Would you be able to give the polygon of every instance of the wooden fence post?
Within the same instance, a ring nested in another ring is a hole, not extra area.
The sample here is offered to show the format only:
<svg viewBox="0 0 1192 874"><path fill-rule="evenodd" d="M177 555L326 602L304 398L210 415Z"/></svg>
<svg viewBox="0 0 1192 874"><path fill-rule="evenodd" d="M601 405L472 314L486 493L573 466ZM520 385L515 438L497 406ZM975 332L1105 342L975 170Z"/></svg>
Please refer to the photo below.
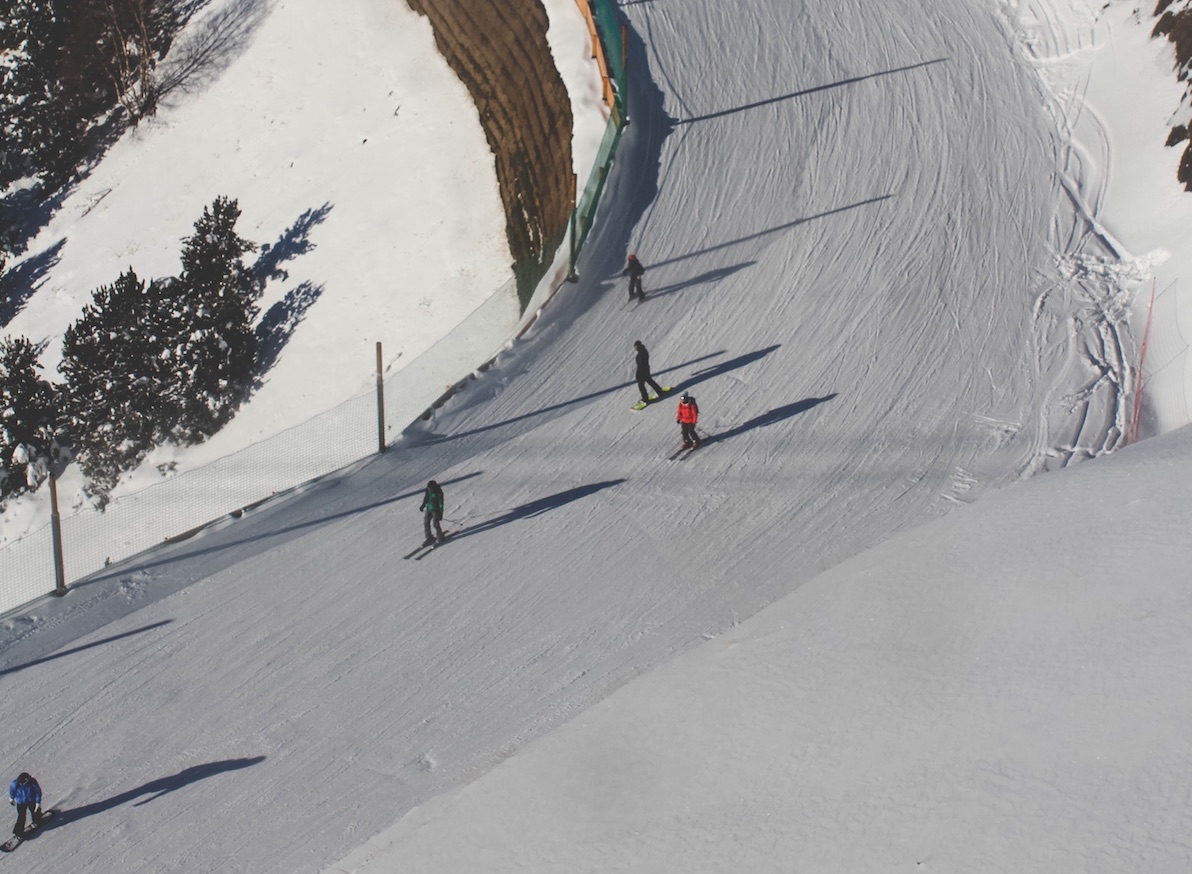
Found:
<svg viewBox="0 0 1192 874"><path fill-rule="evenodd" d="M63 548L60 517L55 476L51 474L49 478L49 490L51 502L51 525L55 567L56 585L53 594L59 596L66 594Z"/></svg>
<svg viewBox="0 0 1192 874"><path fill-rule="evenodd" d="M576 227L577 195L577 176L573 173L571 177L571 200L572 206L570 218L570 250L569 271L566 278L568 282L578 282L578 275L576 271L577 249Z"/></svg>
<svg viewBox="0 0 1192 874"><path fill-rule="evenodd" d="M382 342L376 341L376 380L377 402L378 450L379 454L384 454L386 450L384 404L384 388L382 354Z"/></svg>

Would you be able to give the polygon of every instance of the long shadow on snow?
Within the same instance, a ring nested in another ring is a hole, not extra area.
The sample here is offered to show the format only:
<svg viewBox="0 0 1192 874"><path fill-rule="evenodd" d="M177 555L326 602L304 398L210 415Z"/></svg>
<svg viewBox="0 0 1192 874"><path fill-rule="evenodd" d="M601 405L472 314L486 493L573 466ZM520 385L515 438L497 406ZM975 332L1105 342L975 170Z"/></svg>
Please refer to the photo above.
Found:
<svg viewBox="0 0 1192 874"><path fill-rule="evenodd" d="M50 655L0 669L0 677L100 646L125 638L153 630L172 623L175 620L167 619L83 645L63 650L57 651Z"/></svg>
<svg viewBox="0 0 1192 874"><path fill-rule="evenodd" d="M621 383L545 407L535 409L523 414L495 423L470 430L441 435L429 435L424 438L418 438L421 444L437 444L468 437L487 432L538 416L544 415L586 402L598 397L635 386L635 381ZM692 359L682 364L655 371L655 376L685 368L697 362L725 354L723 350Z"/></svg>
<svg viewBox="0 0 1192 874"><path fill-rule="evenodd" d="M287 535L309 528L320 526L345 518L422 495L424 487L420 486L413 490L378 501L356 506L291 525L271 529L260 534L242 538L228 540L217 544L169 555L160 559L151 561L138 560L136 556L127 560L115 569L109 569L72 585L72 589L119 578L127 574L130 566L140 570L149 570L249 544ZM439 481L441 486L452 485L481 475L481 470ZM341 471L328 475L332 477L343 475Z"/></svg>
<svg viewBox="0 0 1192 874"><path fill-rule="evenodd" d="M724 441L747 431L777 423L793 417L809 410L822 403L836 398L837 394L833 393L822 397L805 399L775 408L743 423L721 432L707 435L707 440Z"/></svg>
<svg viewBox="0 0 1192 874"><path fill-rule="evenodd" d="M55 816L45 826L47 831L118 807L142 796L148 796L133 806L140 806L150 803L163 795L176 791L198 781L224 773L249 767L264 761L266 757L262 755L249 758L222 760L189 767L174 775L154 780L135 788L103 800L73 808L58 808Z"/></svg>
<svg viewBox="0 0 1192 874"><path fill-rule="evenodd" d="M720 376L728 372L757 361L780 348L781 344L775 344L759 350L741 355L737 357L700 371L688 379L673 387L676 391L687 389L695 385Z"/></svg>
<svg viewBox="0 0 1192 874"><path fill-rule="evenodd" d="M507 511L500 516L482 523L464 528L453 535L453 540L482 533L509 523L538 516L601 490L626 482L625 477L576 487L533 501Z"/></svg>
<svg viewBox="0 0 1192 874"><path fill-rule="evenodd" d="M939 58L887 70L840 80L832 83L812 87L798 91L746 104L736 107L676 121L678 126L722 117L752 109L763 107L809 95L862 82L864 81L906 72L945 62L950 58Z"/></svg>
<svg viewBox="0 0 1192 874"><path fill-rule="evenodd" d="M880 203L894 196L890 194L886 194L790 221L761 231L668 259L652 263L651 268L656 268L703 255L796 227L803 224L868 205ZM755 262L747 262L745 266Z"/></svg>
<svg viewBox="0 0 1192 874"><path fill-rule="evenodd" d="M756 261L751 260L738 264L709 271L695 277L655 289L651 289L647 292L649 300L678 292L697 285L719 282L735 273L754 265Z"/></svg>

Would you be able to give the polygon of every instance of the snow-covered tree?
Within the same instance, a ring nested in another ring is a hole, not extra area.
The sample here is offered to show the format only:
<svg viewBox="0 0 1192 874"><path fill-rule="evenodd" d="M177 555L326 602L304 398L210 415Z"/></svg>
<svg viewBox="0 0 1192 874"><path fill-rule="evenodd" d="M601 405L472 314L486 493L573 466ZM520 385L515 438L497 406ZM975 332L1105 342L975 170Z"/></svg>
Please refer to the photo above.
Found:
<svg viewBox="0 0 1192 874"><path fill-rule="evenodd" d="M170 296L170 283L144 283L130 268L111 285L98 288L80 318L66 331L59 371L64 375L67 426L76 457L95 494L106 494L115 484L120 473L135 466L148 451L164 440L166 422L175 418L170 387L175 378L169 349L177 340L163 331L158 314L169 307L162 302Z"/></svg>
<svg viewBox="0 0 1192 874"><path fill-rule="evenodd" d="M6 497L38 486L47 473L55 451L57 404L55 389L40 374L38 367L38 349L26 337L0 339L0 497Z"/></svg>
<svg viewBox="0 0 1192 874"><path fill-rule="evenodd" d="M257 247L234 231L240 212L237 200L219 196L194 225L194 234L184 242L181 256L183 272L179 280L178 318L188 328L184 346L179 352L179 365L185 386L179 395L184 405L174 434L183 442L198 442L211 435L231 418L250 385L257 341L253 325L259 309L257 303L260 291L242 257Z"/></svg>
<svg viewBox="0 0 1192 874"><path fill-rule="evenodd" d="M0 160L0 188L23 176L43 173L62 178L77 157L77 147L73 136L75 128L58 98L61 30L57 0L9 0L12 10L0 19Z"/></svg>

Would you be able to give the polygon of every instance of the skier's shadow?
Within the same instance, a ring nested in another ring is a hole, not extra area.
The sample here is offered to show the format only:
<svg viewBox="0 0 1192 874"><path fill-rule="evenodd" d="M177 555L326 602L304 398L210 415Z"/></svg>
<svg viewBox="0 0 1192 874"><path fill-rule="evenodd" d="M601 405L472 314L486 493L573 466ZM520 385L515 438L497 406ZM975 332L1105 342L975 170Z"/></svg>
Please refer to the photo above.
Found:
<svg viewBox="0 0 1192 874"><path fill-rule="evenodd" d="M762 358L780 348L780 344L775 344L758 350L741 355L708 368L698 371L694 375L674 386L674 390L681 391L749 364Z"/></svg>
<svg viewBox="0 0 1192 874"><path fill-rule="evenodd" d="M707 436L709 440L713 439L718 442L728 439L750 430L767 426L791 418L837 397L837 393L832 393L823 397L815 398L808 398L778 407L722 432Z"/></svg>
<svg viewBox="0 0 1192 874"><path fill-rule="evenodd" d="M538 408L502 421L463 431L440 435L432 435L427 442L440 443L459 439L490 431L522 421L552 413L634 386L635 381L627 381L572 398L565 401L544 407ZM678 370L695 363L725 354L724 351L715 351L698 357L683 363L654 371L653 375L657 376Z"/></svg>
<svg viewBox="0 0 1192 874"><path fill-rule="evenodd" d="M579 486L527 503L509 510L497 517L482 523L464 528L453 535L452 540L456 540L493 529L515 521L532 518L602 490L627 482L625 478L618 479Z"/></svg>
<svg viewBox="0 0 1192 874"><path fill-rule="evenodd" d="M718 282L739 271L754 265L757 261L747 261L732 266L714 269L695 277L648 291L647 297L651 299L675 293L691 287L703 284Z"/></svg>
<svg viewBox="0 0 1192 874"><path fill-rule="evenodd" d="M147 804L162 796L204 779L224 773L249 767L264 761L265 756L256 756L251 758L229 759L188 767L174 775L153 780L138 787L100 801L74 808L56 808L55 816L46 824L45 829L53 829L118 807L143 796L148 796L136 802L134 806Z"/></svg>
<svg viewBox="0 0 1192 874"><path fill-rule="evenodd" d="M327 524L362 513L419 496L423 493L423 487L419 486L412 490L370 503L352 507L338 512L322 516L291 525L280 527L261 534L229 540L214 546L205 545L201 548L169 555L157 561L139 561L136 566L141 570L164 567L206 555L211 555L250 543L259 542ZM118 578L127 572L127 566L121 564L113 570L88 578L73 586L88 585ZM447 479L441 480L439 484L447 486L481 475L481 470ZM197 534L201 529L196 529L192 534Z"/></svg>
<svg viewBox="0 0 1192 874"><path fill-rule="evenodd" d="M104 638L95 642L67 649L58 650L49 655L0 669L0 677L34 666L71 655L128 637L150 631L172 623L173 619L166 619L146 626Z"/></svg>

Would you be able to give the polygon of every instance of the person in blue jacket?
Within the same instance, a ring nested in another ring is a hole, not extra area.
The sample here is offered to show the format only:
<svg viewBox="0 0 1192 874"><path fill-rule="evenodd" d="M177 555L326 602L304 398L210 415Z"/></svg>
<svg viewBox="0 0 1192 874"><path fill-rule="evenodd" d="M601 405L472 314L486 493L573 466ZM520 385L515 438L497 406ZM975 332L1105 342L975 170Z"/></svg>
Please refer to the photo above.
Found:
<svg viewBox="0 0 1192 874"><path fill-rule="evenodd" d="M17 806L17 820L13 829L13 834L19 837L24 834L26 817L27 813L31 814L32 823L35 828L41 824L43 814L41 808L42 794L40 785L30 774L23 772L10 783L9 792L10 804Z"/></svg>

